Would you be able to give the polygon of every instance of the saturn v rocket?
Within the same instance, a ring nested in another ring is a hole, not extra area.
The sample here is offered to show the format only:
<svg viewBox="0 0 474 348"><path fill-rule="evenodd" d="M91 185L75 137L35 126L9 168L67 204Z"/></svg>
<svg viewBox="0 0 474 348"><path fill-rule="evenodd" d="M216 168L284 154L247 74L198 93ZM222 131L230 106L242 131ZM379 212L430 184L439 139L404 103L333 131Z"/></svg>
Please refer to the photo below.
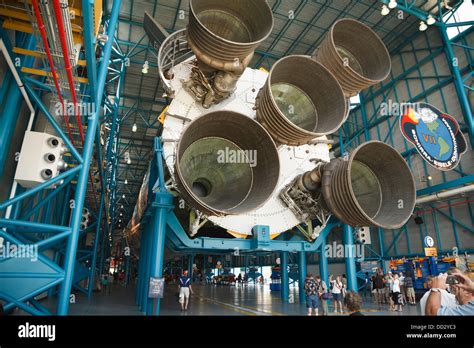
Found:
<svg viewBox="0 0 474 348"><path fill-rule="evenodd" d="M270 72L250 67L256 48L273 32L273 13L265 0L191 0L188 27L171 35L161 45L158 56L160 75L167 94L172 100L167 111L162 136L165 162L170 175L169 188L177 192L195 218L188 232L195 235L204 220L241 236L250 235L255 225L269 225L271 234L284 232L304 222L315 221L322 229L332 215L350 226L370 226L393 229L402 227L412 214L416 196L414 179L404 159L396 150L381 142L373 141L362 144L351 153L337 158L330 150L328 136L337 131L346 120L350 110L349 98L387 78L391 68L390 56L381 39L367 26L353 19L340 19L333 24L322 43L311 56L296 55L284 57L275 63ZM307 237L314 240L317 233Z"/></svg>

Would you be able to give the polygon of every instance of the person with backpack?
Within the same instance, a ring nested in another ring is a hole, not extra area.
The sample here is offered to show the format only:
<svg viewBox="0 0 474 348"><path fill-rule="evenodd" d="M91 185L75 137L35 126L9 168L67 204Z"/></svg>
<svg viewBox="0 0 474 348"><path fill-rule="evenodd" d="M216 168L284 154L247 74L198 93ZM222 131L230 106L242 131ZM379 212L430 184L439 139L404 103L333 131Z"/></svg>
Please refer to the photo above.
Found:
<svg viewBox="0 0 474 348"><path fill-rule="evenodd" d="M323 281L319 275L317 275L316 278L317 287L318 291L318 296L320 300L322 309L322 315L324 316L328 315L328 307L327 300L330 299L330 294L328 291L327 286L324 280Z"/></svg>
<svg viewBox="0 0 474 348"><path fill-rule="evenodd" d="M306 304L308 311L308 315L311 316L314 309L315 315L318 315L319 299L318 295L317 284L311 273L308 273L305 280L304 284L304 288L306 296Z"/></svg>
<svg viewBox="0 0 474 348"><path fill-rule="evenodd" d="M181 305L181 311L187 311L189 300L190 294L194 294L191 285L191 280L188 275L188 270L184 270L183 275L179 278L179 302Z"/></svg>

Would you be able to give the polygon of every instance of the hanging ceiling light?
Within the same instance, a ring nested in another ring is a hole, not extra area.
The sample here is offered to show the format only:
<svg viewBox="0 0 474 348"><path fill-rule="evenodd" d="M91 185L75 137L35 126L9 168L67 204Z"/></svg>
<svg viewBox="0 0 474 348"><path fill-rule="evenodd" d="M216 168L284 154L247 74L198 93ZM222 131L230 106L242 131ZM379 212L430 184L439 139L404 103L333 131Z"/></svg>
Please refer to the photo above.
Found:
<svg viewBox="0 0 474 348"><path fill-rule="evenodd" d="M396 8L397 6L398 5L396 0L390 0L390 1L388 5L389 8L392 9Z"/></svg>
<svg viewBox="0 0 474 348"><path fill-rule="evenodd" d="M127 185L128 184L128 180L126 179L125 178L124 184Z"/></svg>
<svg viewBox="0 0 474 348"><path fill-rule="evenodd" d="M426 31L428 27L424 21L421 21L419 26L419 30L423 32L424 31Z"/></svg>
<svg viewBox="0 0 474 348"><path fill-rule="evenodd" d="M435 18L430 14L431 15L428 15L426 23L431 26L432 25L436 22Z"/></svg>
<svg viewBox="0 0 474 348"><path fill-rule="evenodd" d="M137 125L135 122L132 127L132 132L135 132L133 133L137 132Z"/></svg>
<svg viewBox="0 0 474 348"><path fill-rule="evenodd" d="M124 207L122 204L121 206L122 210Z"/></svg>
<svg viewBox="0 0 474 348"><path fill-rule="evenodd" d="M124 195L123 193L122 198L125 199L125 194Z"/></svg>
<svg viewBox="0 0 474 348"><path fill-rule="evenodd" d="M143 74L147 74L149 69L149 65L148 61L145 61L144 66L143 64L142 72Z"/></svg>
<svg viewBox="0 0 474 348"><path fill-rule="evenodd" d="M129 157L127 160L127 164L130 165L131 164L131 160Z"/></svg>
<svg viewBox="0 0 474 348"><path fill-rule="evenodd" d="M382 6L381 15L384 16L385 16L389 14L390 13L390 9L385 5Z"/></svg>

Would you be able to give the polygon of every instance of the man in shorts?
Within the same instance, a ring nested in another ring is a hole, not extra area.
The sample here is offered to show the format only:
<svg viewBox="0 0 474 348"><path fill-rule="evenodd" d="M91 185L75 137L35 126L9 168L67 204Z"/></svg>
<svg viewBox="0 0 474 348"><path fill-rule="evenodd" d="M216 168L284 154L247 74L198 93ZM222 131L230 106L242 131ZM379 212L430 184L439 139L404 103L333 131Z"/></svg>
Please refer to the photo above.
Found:
<svg viewBox="0 0 474 348"><path fill-rule="evenodd" d="M381 269L378 269L374 280L374 287L376 290L375 295L375 299L377 304L381 304L383 303L384 291L385 286L384 285L384 280L383 273Z"/></svg>
<svg viewBox="0 0 474 348"><path fill-rule="evenodd" d="M312 314L313 309L316 315L318 315L319 300L318 291L318 285L315 280L312 276L312 274L308 273L304 283L304 288L306 296L306 304L308 311L308 315L311 316Z"/></svg>
<svg viewBox="0 0 474 348"><path fill-rule="evenodd" d="M416 302L414 287L414 276L413 272L407 272L404 279L406 293L407 301L409 304L414 305L416 304L415 300Z"/></svg>
<svg viewBox="0 0 474 348"><path fill-rule="evenodd" d="M185 270L182 275L179 279L179 301L181 305L181 311L187 311L187 309L189 301L190 293L192 294L193 292L191 285L191 280L188 276L188 272L189 271Z"/></svg>

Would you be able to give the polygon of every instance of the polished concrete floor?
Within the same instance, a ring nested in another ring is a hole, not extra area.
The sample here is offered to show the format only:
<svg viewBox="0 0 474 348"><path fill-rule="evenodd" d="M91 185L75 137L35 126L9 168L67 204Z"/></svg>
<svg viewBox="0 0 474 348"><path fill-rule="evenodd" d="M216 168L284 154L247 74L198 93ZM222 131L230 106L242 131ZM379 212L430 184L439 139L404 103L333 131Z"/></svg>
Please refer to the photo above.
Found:
<svg viewBox="0 0 474 348"><path fill-rule="evenodd" d="M270 291L268 285L224 286L203 285L195 284L194 289L195 293L191 298L188 311L182 313L177 298L178 287L174 284L166 284L165 296L161 301L161 315L184 315L188 316L199 315L215 315L219 316L246 315L250 316L261 315L265 316L296 315L306 315L306 306L299 304L297 287L290 287L290 293L293 297L294 303L282 303L280 293ZM134 303L135 293L133 284L126 287L119 284L114 284L111 289L111 293L101 292L95 292L90 302L82 293L76 294L76 302L71 304L69 315L143 315ZM367 298L364 303L362 312L367 315L420 315L419 306L405 306L402 312L390 312L387 305L377 305L372 303L371 299ZM42 304L54 311L55 301L47 299ZM329 315L346 315L349 313L333 313L333 304L329 303Z"/></svg>

